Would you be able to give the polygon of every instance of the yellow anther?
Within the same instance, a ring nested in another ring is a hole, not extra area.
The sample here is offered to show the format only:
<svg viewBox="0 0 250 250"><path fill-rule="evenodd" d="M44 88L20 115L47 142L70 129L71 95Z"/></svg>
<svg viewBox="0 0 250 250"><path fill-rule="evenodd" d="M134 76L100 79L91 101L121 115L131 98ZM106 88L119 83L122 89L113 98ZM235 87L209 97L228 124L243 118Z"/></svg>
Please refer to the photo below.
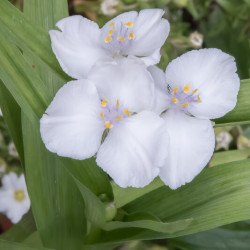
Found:
<svg viewBox="0 0 250 250"><path fill-rule="evenodd" d="M108 36L112 36L112 33L116 30L114 29L113 29L108 32Z"/></svg>
<svg viewBox="0 0 250 250"><path fill-rule="evenodd" d="M115 107L116 108L120 107L119 106L119 101L118 99Z"/></svg>
<svg viewBox="0 0 250 250"><path fill-rule="evenodd" d="M201 102L199 101L201 100L199 95L197 95L198 99L197 98L197 103Z"/></svg>
<svg viewBox="0 0 250 250"><path fill-rule="evenodd" d="M14 197L16 201L20 202L24 200L25 198L25 194L23 190L16 190L14 193Z"/></svg>
<svg viewBox="0 0 250 250"><path fill-rule="evenodd" d="M117 118L114 120L116 121L120 120L122 117L122 115Z"/></svg>
<svg viewBox="0 0 250 250"><path fill-rule="evenodd" d="M180 105L182 106L180 107L184 107L189 106L189 103L185 103Z"/></svg>
<svg viewBox="0 0 250 250"><path fill-rule="evenodd" d="M106 107L108 100L103 100L101 103L102 108L103 107Z"/></svg>
<svg viewBox="0 0 250 250"><path fill-rule="evenodd" d="M130 39L130 40L135 38L135 37L134 33L130 33L130 36L129 34L128 39Z"/></svg>
<svg viewBox="0 0 250 250"><path fill-rule="evenodd" d="M173 96L172 100L175 104L178 103L178 99L174 97Z"/></svg>
<svg viewBox="0 0 250 250"><path fill-rule="evenodd" d="M110 38L104 38L105 43L107 43L111 42L112 38L113 37L108 37Z"/></svg>
<svg viewBox="0 0 250 250"><path fill-rule="evenodd" d="M120 41L125 41L127 39L122 37L117 37L117 40Z"/></svg>
<svg viewBox="0 0 250 250"><path fill-rule="evenodd" d="M184 93L188 93L191 87L190 85L186 85L184 88Z"/></svg>
<svg viewBox="0 0 250 250"><path fill-rule="evenodd" d="M172 93L173 95L178 91L178 87L175 87Z"/></svg>
<svg viewBox="0 0 250 250"><path fill-rule="evenodd" d="M105 122L105 124L106 128L110 129L114 126L108 122L110 121Z"/></svg>
<svg viewBox="0 0 250 250"><path fill-rule="evenodd" d="M111 26L115 27L115 23L113 22L112 22L108 24L110 25L108 26Z"/></svg>
<svg viewBox="0 0 250 250"><path fill-rule="evenodd" d="M195 89L192 93L192 95L198 91L198 89Z"/></svg>
<svg viewBox="0 0 250 250"><path fill-rule="evenodd" d="M134 24L133 22L129 22L124 25L128 28L132 28Z"/></svg>
<svg viewBox="0 0 250 250"><path fill-rule="evenodd" d="M123 113L128 115L129 117L130 115L130 111L125 109L124 111L123 109Z"/></svg>
<svg viewBox="0 0 250 250"><path fill-rule="evenodd" d="M101 118L104 119L104 114L102 110L100 113Z"/></svg>

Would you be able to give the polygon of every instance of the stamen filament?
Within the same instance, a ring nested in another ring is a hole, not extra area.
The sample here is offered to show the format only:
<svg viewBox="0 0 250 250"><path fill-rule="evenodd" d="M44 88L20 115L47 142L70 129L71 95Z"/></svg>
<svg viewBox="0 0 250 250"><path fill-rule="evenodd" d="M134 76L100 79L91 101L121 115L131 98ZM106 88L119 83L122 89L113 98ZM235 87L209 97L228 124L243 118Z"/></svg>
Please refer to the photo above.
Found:
<svg viewBox="0 0 250 250"><path fill-rule="evenodd" d="M115 107L116 108L120 107L119 106L119 101L118 99Z"/></svg>
<svg viewBox="0 0 250 250"><path fill-rule="evenodd" d="M178 103L178 99L174 97L173 96L172 100L175 104Z"/></svg>
<svg viewBox="0 0 250 250"><path fill-rule="evenodd" d="M116 30L114 29L113 29L108 32L108 36L112 36L112 33Z"/></svg>
<svg viewBox="0 0 250 250"><path fill-rule="evenodd" d="M180 105L182 106L180 107L184 107L189 106L189 103L185 103Z"/></svg>
<svg viewBox="0 0 250 250"><path fill-rule="evenodd" d="M175 87L172 93L173 95L177 92L179 88L177 87Z"/></svg>
<svg viewBox="0 0 250 250"><path fill-rule="evenodd" d="M190 85L186 85L184 88L184 93L188 93L191 87Z"/></svg>
<svg viewBox="0 0 250 250"><path fill-rule="evenodd" d="M197 95L198 100L197 101L198 104L200 101L201 100L199 95Z"/></svg>
<svg viewBox="0 0 250 250"><path fill-rule="evenodd" d="M101 103L102 108L103 107L106 107L108 100L103 100Z"/></svg>
<svg viewBox="0 0 250 250"><path fill-rule="evenodd" d="M129 40L136 38L135 37L134 33L130 33L130 35L128 37Z"/></svg>
<svg viewBox="0 0 250 250"><path fill-rule="evenodd" d="M108 122L110 121L105 122L105 124L106 128L110 129L114 126Z"/></svg>
<svg viewBox="0 0 250 250"><path fill-rule="evenodd" d="M105 43L107 43L111 42L112 38L113 37L108 37L110 38L104 38Z"/></svg>
<svg viewBox="0 0 250 250"><path fill-rule="evenodd" d="M192 93L192 95L198 91L198 89L195 89Z"/></svg>
<svg viewBox="0 0 250 250"><path fill-rule="evenodd" d="M124 111L123 109L123 113L128 115L129 117L130 115L130 111L125 109Z"/></svg>
<svg viewBox="0 0 250 250"><path fill-rule="evenodd" d="M124 25L128 28L132 28L134 24L133 22L129 22Z"/></svg>
<svg viewBox="0 0 250 250"><path fill-rule="evenodd" d="M122 115L117 118L114 120L116 121L120 120L122 117Z"/></svg>
<svg viewBox="0 0 250 250"><path fill-rule="evenodd" d="M122 37L117 37L117 40L120 41L125 41L127 39Z"/></svg>

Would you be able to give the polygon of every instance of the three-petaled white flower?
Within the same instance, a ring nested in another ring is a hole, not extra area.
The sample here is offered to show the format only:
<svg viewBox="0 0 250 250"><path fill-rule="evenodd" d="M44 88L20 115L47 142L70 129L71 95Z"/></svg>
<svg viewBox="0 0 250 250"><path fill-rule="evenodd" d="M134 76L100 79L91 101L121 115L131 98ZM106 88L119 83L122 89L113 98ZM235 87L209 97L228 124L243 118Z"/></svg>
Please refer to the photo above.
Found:
<svg viewBox="0 0 250 250"><path fill-rule="evenodd" d="M30 202L24 177L23 173L19 178L14 172L11 172L3 177L2 182L2 187L0 190L0 212L5 213L6 215L14 224L19 222L23 215L28 212L28 211L30 207Z"/></svg>
<svg viewBox="0 0 250 250"><path fill-rule="evenodd" d="M133 11L121 14L106 24L100 30L97 24L87 19L80 16L72 16L61 20L57 23L57 27L62 31L51 30L50 33L52 44L52 48L63 70L72 77L78 79L85 78L92 67L96 62L101 61L113 60L122 56L138 56L148 65L152 65L158 63L160 59L160 49L169 34L170 26L167 20L162 18L164 11L160 9L147 9L139 12Z"/></svg>
<svg viewBox="0 0 250 250"><path fill-rule="evenodd" d="M88 79L77 80L69 82L59 90L51 104L47 109L40 122L40 129L42 138L47 148L61 156L79 159L85 159L93 156L97 153L96 158L97 164L113 178L116 183L122 187L132 186L135 187L142 187L148 184L159 174L160 168L166 164L168 145L168 135L164 120L155 113L149 110L155 108L159 110L159 104L154 102L155 91L153 80L145 65L134 60L127 58L115 61L103 63L99 65L95 65L89 74ZM105 138L105 131L109 131L105 139Z"/></svg>
<svg viewBox="0 0 250 250"><path fill-rule="evenodd" d="M149 70L154 78L157 88L162 91L162 95L158 101L168 111L161 116L165 119L165 126L167 127L170 138L169 148L169 155L165 167L161 168L159 176L163 181L173 189L191 181L206 165L210 159L213 153L215 144L215 138L212 124L209 119L213 119L218 118L224 115L235 107L240 84L239 76L236 73L236 65L233 57L217 49L203 49L189 52L172 61L167 67L165 75L163 71L152 65Z"/></svg>

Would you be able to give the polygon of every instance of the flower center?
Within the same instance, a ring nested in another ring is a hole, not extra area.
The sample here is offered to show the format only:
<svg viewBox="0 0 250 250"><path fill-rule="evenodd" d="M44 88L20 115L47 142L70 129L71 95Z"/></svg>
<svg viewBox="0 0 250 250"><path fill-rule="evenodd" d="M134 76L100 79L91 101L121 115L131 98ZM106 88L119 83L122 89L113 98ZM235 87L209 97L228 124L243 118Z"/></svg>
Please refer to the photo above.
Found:
<svg viewBox="0 0 250 250"><path fill-rule="evenodd" d="M16 190L14 193L14 199L19 202L22 202L25 198L25 194L23 190Z"/></svg>
<svg viewBox="0 0 250 250"><path fill-rule="evenodd" d="M119 100L117 100L117 102L115 106L113 108L110 104L109 106L108 100L103 100L101 103L102 108L101 109L100 116L104 121L105 126L109 129L113 128L114 125L119 123L121 119L125 118L129 116L130 116L130 111L126 109L123 109L119 103Z"/></svg>
<svg viewBox="0 0 250 250"><path fill-rule="evenodd" d="M105 45L106 48L112 52L114 56L116 56L124 53L124 49L131 44L131 43L135 38L135 34L133 33L133 29L134 23L132 22L128 22L125 24L121 23L115 24L114 22L110 22L112 23L109 23L110 28L107 35L104 39Z"/></svg>
<svg viewBox="0 0 250 250"><path fill-rule="evenodd" d="M180 87L175 87L172 92L172 103L177 106L181 108L181 109L185 109L185 107L187 107L192 103L200 103L201 100L199 95L196 94L198 90L198 89L191 91L191 87L190 85L186 85L183 89L183 90L178 88Z"/></svg>

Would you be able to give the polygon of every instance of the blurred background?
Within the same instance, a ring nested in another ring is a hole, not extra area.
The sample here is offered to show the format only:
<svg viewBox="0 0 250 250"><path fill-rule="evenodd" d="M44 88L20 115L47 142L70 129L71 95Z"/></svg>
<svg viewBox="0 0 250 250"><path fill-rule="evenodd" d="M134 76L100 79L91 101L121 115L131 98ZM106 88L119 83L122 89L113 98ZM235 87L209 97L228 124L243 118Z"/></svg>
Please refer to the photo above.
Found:
<svg viewBox="0 0 250 250"><path fill-rule="evenodd" d="M68 0L70 15L79 14L92 20L98 23L100 27L113 17L123 12L133 10L139 10L147 8L161 8L165 10L165 17L169 20L171 27L170 35L162 49L162 58L159 66L164 70L170 61L180 55L192 49L207 48L218 48L235 57L240 78L245 79L250 78L250 0L134 0ZM173 239L152 241L136 241L125 245L118 249L125 250L150 250L183 249L199 250L210 249L228 249L237 250L241 249L250 250L250 221L245 221L232 224L227 226L196 234ZM216 138L216 152L220 152L239 149L240 153L222 154L213 158L207 167L219 164L221 162L238 160L250 158L250 125L239 126L235 126L215 128ZM21 173L20 161L17 152L9 134L3 118L0 112L0 178L5 174L11 171ZM0 234L7 230L11 227L11 223L4 215L0 215ZM22 11L23 5L23 0L8 0Z"/></svg>

